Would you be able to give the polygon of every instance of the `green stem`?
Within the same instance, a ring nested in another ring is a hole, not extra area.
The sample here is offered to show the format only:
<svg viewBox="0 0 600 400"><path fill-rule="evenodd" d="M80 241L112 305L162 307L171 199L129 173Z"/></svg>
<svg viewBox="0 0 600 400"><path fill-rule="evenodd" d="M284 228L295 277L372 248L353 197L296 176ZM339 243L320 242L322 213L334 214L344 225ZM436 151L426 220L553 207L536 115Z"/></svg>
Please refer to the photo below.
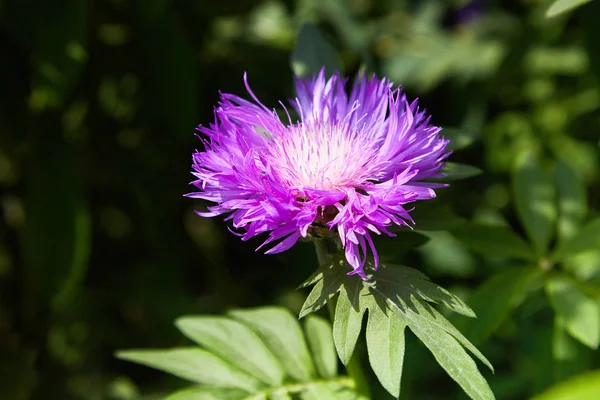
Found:
<svg viewBox="0 0 600 400"><path fill-rule="evenodd" d="M368 382L362 368L359 356L355 351L348 364L345 366L349 376L351 377L354 382L354 388L356 392L369 398L370 398L370 394ZM327 243L323 240L314 240L318 261L320 266L326 265L329 261L329 255L327 249ZM334 323L335 313L335 307L333 303L333 297L327 304L328 309L331 321Z"/></svg>

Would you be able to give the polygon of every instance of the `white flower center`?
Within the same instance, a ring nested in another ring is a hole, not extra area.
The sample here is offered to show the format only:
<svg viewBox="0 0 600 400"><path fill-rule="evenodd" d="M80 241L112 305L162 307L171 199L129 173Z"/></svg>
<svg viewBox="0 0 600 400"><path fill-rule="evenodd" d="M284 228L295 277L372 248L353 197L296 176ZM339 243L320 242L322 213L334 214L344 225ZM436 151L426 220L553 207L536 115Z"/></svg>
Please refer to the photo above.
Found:
<svg viewBox="0 0 600 400"><path fill-rule="evenodd" d="M371 168L367 167L376 154L373 141L363 141L360 132L349 132L346 127L324 125L310 126L299 124L290 127L283 133L274 137L268 147L268 161L273 170L285 184L295 188L305 187L326 190L360 185L371 177Z"/></svg>

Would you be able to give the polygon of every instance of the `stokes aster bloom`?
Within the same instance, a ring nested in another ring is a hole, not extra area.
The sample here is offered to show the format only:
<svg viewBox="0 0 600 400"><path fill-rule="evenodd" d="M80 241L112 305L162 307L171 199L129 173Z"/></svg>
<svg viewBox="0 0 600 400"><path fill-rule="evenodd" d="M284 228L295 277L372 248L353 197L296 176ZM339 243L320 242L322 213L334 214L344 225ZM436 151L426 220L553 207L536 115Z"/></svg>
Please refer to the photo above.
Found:
<svg viewBox="0 0 600 400"><path fill-rule="evenodd" d="M286 122L259 101L251 90L245 76L246 87L254 103L231 94L223 94L215 113L215 122L207 127L199 126L198 131L206 137L204 151L193 154L193 175L198 179L192 182L200 191L187 195L216 203L198 215L210 217L226 214L243 240L269 232L264 244L275 243L266 253L278 253L290 248L300 237L321 236L326 233L339 236L347 260L354 272L365 278L364 266L370 248L374 259L374 269L378 264L378 258L371 234L395 235L386 229L392 225L408 225L414 223L404 204L435 197L434 189L445 185L422 181L439 176L448 141L439 135L441 128L429 124L429 117L417 107L416 99L410 104L399 88L394 90L392 83L385 79L358 77L349 95L345 91L346 82L337 73L327 80L323 70L316 77L296 80L297 98L290 102L300 118L294 123L288 113Z"/></svg>

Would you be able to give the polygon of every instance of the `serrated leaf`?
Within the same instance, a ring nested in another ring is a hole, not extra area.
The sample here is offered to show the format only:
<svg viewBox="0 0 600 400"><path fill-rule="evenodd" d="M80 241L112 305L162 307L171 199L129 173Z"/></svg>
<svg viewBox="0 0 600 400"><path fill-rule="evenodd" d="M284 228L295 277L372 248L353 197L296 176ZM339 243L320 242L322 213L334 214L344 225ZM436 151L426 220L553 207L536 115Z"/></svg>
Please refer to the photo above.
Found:
<svg viewBox="0 0 600 400"><path fill-rule="evenodd" d="M462 164L451 162L446 162L444 166L440 172L445 175L442 179L445 181L452 181L465 179L473 177L482 174L483 172L482 170L476 167L470 165Z"/></svg>
<svg viewBox="0 0 600 400"><path fill-rule="evenodd" d="M588 251L600 249L600 218L595 219L590 221L576 234L557 248L552 257L555 261L561 261L567 256L573 255Z"/></svg>
<svg viewBox="0 0 600 400"><path fill-rule="evenodd" d="M242 389L249 392L255 391L262 386L259 381L234 368L213 354L199 348L188 347L190 348L176 348L165 350L133 350L121 351L116 354L118 358L134 362L164 371L184 379L194 382Z"/></svg>
<svg viewBox="0 0 600 400"><path fill-rule="evenodd" d="M552 387L543 393L534 397L532 400L597 400L600 396L600 370L589 372L571 378Z"/></svg>
<svg viewBox="0 0 600 400"><path fill-rule="evenodd" d="M440 303L452 310L460 314L470 317L475 317L475 313L462 299L438 285L431 282L426 276L411 268L407 267L393 265L386 265L376 272L376 281L379 288L383 285L391 293L402 293L402 296L408 297L412 295L419 299L435 303Z"/></svg>
<svg viewBox="0 0 600 400"><path fill-rule="evenodd" d="M305 301L299 314L299 318L303 318L305 316L318 310L326 304L339 290L346 278L348 270L339 265L331 265L329 266L321 267L311 280L311 277L303 286L314 284L313 288Z"/></svg>
<svg viewBox="0 0 600 400"><path fill-rule="evenodd" d="M319 72L324 67L326 71L326 75L331 75L338 70L342 74L342 68L333 46L325 39L317 28L312 23L304 23L301 27L299 33L296 48L291 56L291 63L292 69L296 76L301 77Z"/></svg>
<svg viewBox="0 0 600 400"><path fill-rule="evenodd" d="M506 269L494 275L481 285L469 298L469 303L479 318L471 320L466 320L461 324L463 333L475 344L481 343L491 335L506 319L512 310L518 306L525 298L528 286L542 275L542 271L535 267L517 267Z"/></svg>
<svg viewBox="0 0 600 400"><path fill-rule="evenodd" d="M529 237L535 246L538 255L545 254L554 231L557 213L555 201L555 191L552 175L542 168L538 159L531 153L527 153L517 161L513 175L513 185L516 209L520 219Z"/></svg>
<svg viewBox="0 0 600 400"><path fill-rule="evenodd" d="M324 378L333 378L337 375L338 361L333 339L332 325L327 320L315 315L311 315L307 317L305 324L306 337L313 356L314 363L320 376Z"/></svg>
<svg viewBox="0 0 600 400"><path fill-rule="evenodd" d="M362 279L357 276L351 276L346 279L339 292L340 292L335 310L333 329L333 336L336 349L339 357L345 366L349 363L362 327L362 322L363 316L366 310L361 304L361 296L370 295L362 283Z"/></svg>
<svg viewBox="0 0 600 400"><path fill-rule="evenodd" d="M535 256L532 250L525 241L511 230L503 226L476 224L478 223L470 223L459 226L450 232L470 249L488 256L511 257L529 260L535 260Z"/></svg>
<svg viewBox="0 0 600 400"><path fill-rule="evenodd" d="M546 17L549 18L559 15L572 10L578 7L591 1L592 0L557 0L546 10Z"/></svg>
<svg viewBox="0 0 600 400"><path fill-rule="evenodd" d="M217 387L198 386L200 387L194 387L187 389L181 390L170 395L162 400L238 400L246 398L248 393L237 389Z"/></svg>
<svg viewBox="0 0 600 400"><path fill-rule="evenodd" d="M366 338L369 360L372 369L382 385L387 391L395 397L399 397L405 347L405 343L404 332L406 325L400 314L387 308L383 310L376 305L369 308L368 321L366 331Z"/></svg>
<svg viewBox="0 0 600 400"><path fill-rule="evenodd" d="M567 330L571 335L582 343L595 350L600 342L600 301L587 295L578 284L570 278L562 275L556 275L549 278L546 284L546 289L550 302L558 316L564 321Z"/></svg>
<svg viewBox="0 0 600 400"><path fill-rule="evenodd" d="M455 380L468 395L473 399L489 400L495 397L484 377L481 374L472 358L467 354L465 350L453 336L442 330L436 329L434 325L423 315L414 313L411 317L408 325L413 333L419 338L432 353L437 361L453 380Z"/></svg>
<svg viewBox="0 0 600 400"><path fill-rule="evenodd" d="M229 312L230 316L253 329L261 338L277 358L289 376L301 382L309 380L316 375L315 370L303 334L297 321L288 310L277 307L262 307L248 310L236 310Z"/></svg>
<svg viewBox="0 0 600 400"><path fill-rule="evenodd" d="M558 242L560 243L572 237L577 233L587 214L587 200L585 183L583 177L571 170L567 165L560 161L555 162L554 179L556 187L558 208L557 231Z"/></svg>
<svg viewBox="0 0 600 400"><path fill-rule="evenodd" d="M398 291L396 285L387 285L379 283L370 287L373 292L378 294L382 300L387 301L401 312L403 312L409 326L412 318L427 318L432 327L442 330L451 335L489 368L493 371L492 365L482 353L444 317L434 308L410 292L402 291Z"/></svg>
<svg viewBox="0 0 600 400"><path fill-rule="evenodd" d="M177 319L176 325L183 334L192 340L201 345L230 364L269 385L274 386L280 385L284 378L284 372L278 361L254 332L243 324L224 317L199 316L201 317L184 317Z"/></svg>

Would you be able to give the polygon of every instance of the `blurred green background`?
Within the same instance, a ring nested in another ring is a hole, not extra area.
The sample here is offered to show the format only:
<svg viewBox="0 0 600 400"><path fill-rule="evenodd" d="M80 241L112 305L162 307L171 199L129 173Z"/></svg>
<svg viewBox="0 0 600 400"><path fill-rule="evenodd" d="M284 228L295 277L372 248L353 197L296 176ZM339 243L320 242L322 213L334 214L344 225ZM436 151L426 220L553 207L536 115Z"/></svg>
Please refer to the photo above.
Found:
<svg viewBox="0 0 600 400"><path fill-rule="evenodd" d="M182 314L223 312L229 308L278 303L298 311L306 293L294 290L317 266L311 245L303 242L282 255L266 256L254 250L261 240L242 243L219 219L197 218L192 209L203 206L181 196L189 191L191 152L202 145L194 135L194 126L211 122L219 91L244 95L243 74L246 70L254 92L269 108L294 95L290 59L301 23L312 20L336 49L347 74L352 75L364 67L403 85L410 98L418 97L437 125L457 128L462 149L455 152L452 161L476 165L486 173L454 184L439 195L459 216L486 224L510 226L522 235L510 186L512 168L522 155L536 153L544 166L559 162L568 169L579 200L574 207L578 223L597 215L599 198L598 159L600 140L600 23L600 0L550 20L544 16L551 0L464 1L390 0L238 0L216 1L170 0L0 0L0 399L151 399L184 384L182 380L113 358L116 349L172 346L185 343L171 323ZM480 345L497 370L486 376L499 399L523 399L569 376L600 365L598 354L569 338L567 362L556 357L556 323L543 290L530 297ZM467 297L488 277L516 263L508 259L475 254L451 233L431 233L429 243L406 256L407 265L422 269L437 282ZM403 399L465 398L420 344L410 338L403 379ZM600 280L600 251L595 249L572 261L572 273L595 288ZM579 226L560 227L568 237ZM385 392L374 389L376 399L387 399Z"/></svg>

